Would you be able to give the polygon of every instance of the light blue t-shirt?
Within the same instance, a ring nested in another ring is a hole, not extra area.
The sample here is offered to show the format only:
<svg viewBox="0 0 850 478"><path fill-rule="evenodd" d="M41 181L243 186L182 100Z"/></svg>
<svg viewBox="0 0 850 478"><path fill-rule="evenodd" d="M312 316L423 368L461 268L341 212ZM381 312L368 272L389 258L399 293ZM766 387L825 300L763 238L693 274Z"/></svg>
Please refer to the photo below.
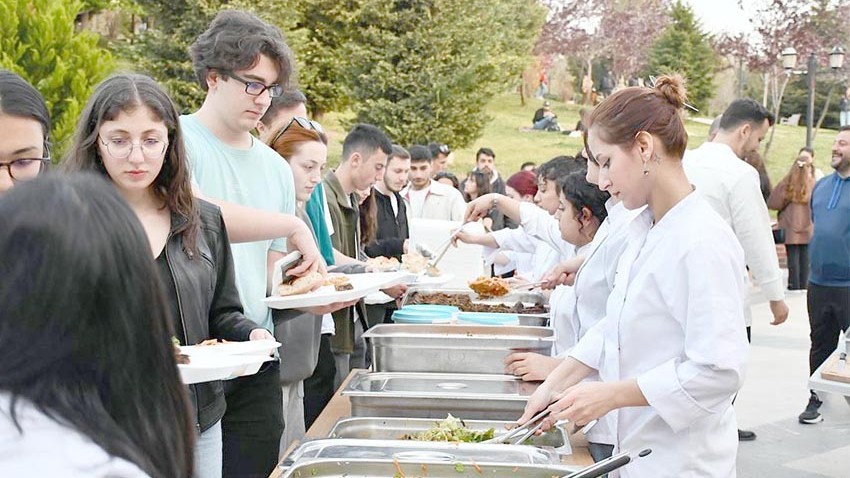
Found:
<svg viewBox="0 0 850 478"><path fill-rule="evenodd" d="M256 138L250 149L236 149L223 143L193 115L183 115L180 119L187 154L192 174L192 179L203 195L252 208L289 214L295 214L295 197L293 176L288 164L279 154ZM277 240L235 244L231 246L235 268L236 284L247 317L264 328L274 330L269 310L262 301L266 296L267 268L267 254L270 249L282 252L286 250L285 238Z"/></svg>

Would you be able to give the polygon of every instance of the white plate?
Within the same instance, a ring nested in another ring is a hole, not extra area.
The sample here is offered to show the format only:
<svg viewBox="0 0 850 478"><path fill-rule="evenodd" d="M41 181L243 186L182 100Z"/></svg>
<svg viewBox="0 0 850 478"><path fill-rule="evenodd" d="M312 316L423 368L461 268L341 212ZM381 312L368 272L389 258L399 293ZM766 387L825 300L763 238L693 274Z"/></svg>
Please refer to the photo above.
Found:
<svg viewBox="0 0 850 478"><path fill-rule="evenodd" d="M410 281L406 283L409 285L424 286L437 287L442 286L452 281L455 277L455 275L451 273L443 273L438 276L429 276L423 273L416 276Z"/></svg>
<svg viewBox="0 0 850 478"><path fill-rule="evenodd" d="M263 363L273 359L273 357L262 355L217 355L199 354L201 355L190 356L190 364L177 364L183 384L192 384L220 380L226 380L257 373Z"/></svg>
<svg viewBox="0 0 850 478"><path fill-rule="evenodd" d="M200 354L207 355L247 355L251 354L256 355L269 355L282 344L273 340L267 339L265 340L229 342L206 346L197 345L180 347L181 353L191 356L195 356Z"/></svg>
<svg viewBox="0 0 850 478"><path fill-rule="evenodd" d="M385 288L403 283L408 274L401 272L383 272L377 273L351 274L347 276L354 289L346 291L336 291L333 286L324 286L315 291L308 293L283 297L277 296L268 297L263 301L269 308L278 309L290 309L319 306L339 302L344 302L359 299Z"/></svg>

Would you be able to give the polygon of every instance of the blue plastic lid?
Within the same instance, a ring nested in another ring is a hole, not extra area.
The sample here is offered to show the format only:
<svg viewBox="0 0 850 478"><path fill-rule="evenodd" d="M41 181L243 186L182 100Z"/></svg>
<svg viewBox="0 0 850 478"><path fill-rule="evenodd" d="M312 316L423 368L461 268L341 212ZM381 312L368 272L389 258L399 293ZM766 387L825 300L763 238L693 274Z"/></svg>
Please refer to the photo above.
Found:
<svg viewBox="0 0 850 478"><path fill-rule="evenodd" d="M458 307L446 305L426 304L415 304L411 305L407 305L398 310L403 311L411 311L437 312L447 312L451 313L460 311Z"/></svg>
<svg viewBox="0 0 850 478"><path fill-rule="evenodd" d="M494 313L459 313L457 317L458 322L469 323L484 325L517 325L519 322L518 316L514 314Z"/></svg>
<svg viewBox="0 0 850 478"><path fill-rule="evenodd" d="M408 315L403 314L397 315L394 313L392 317L393 322L397 324L422 324L445 323L449 323L451 320L451 316L425 315L426 316Z"/></svg>

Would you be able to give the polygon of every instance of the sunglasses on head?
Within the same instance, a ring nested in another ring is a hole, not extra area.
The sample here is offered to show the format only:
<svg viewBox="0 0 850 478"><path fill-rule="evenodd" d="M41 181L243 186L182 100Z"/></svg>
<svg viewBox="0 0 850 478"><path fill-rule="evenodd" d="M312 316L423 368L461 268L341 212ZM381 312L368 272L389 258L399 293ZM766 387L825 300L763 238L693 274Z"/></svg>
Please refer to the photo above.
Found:
<svg viewBox="0 0 850 478"><path fill-rule="evenodd" d="M321 124L313 120L298 116L295 116L281 131L277 133L277 134L271 142L271 144L276 143L279 138L294 124L296 124L302 128L308 130L312 130L323 134L324 132Z"/></svg>

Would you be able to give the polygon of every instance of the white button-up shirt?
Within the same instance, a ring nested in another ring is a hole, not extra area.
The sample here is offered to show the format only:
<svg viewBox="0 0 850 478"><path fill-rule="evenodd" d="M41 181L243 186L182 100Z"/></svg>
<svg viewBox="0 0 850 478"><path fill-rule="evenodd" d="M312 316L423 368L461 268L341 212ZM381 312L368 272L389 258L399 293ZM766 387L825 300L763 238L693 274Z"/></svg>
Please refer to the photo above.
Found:
<svg viewBox="0 0 850 478"><path fill-rule="evenodd" d="M683 162L684 169L690 181L725 222L730 225L744 251L745 261L756 283L768 299L772 301L785 299L781 272L771 229L769 212L761 192L758 173L754 168L738 157L728 145L715 142L707 142L697 148L686 152ZM752 318L746 305L746 320L749 327Z"/></svg>
<svg viewBox="0 0 850 478"><path fill-rule="evenodd" d="M738 443L736 422L732 399L742 383L748 350L744 327L743 309L745 290L743 250L729 227L697 193L692 193L676 205L653 227L651 211L645 210L629 226L627 245L617 268L614 289L609 297L606 317L588 332L569 355L598 370L603 381L635 380L650 406L621 408L608 413L614 420L617 449L637 452L650 447L654 452L611 474L624 477L689 476L728 478L734 476Z"/></svg>

